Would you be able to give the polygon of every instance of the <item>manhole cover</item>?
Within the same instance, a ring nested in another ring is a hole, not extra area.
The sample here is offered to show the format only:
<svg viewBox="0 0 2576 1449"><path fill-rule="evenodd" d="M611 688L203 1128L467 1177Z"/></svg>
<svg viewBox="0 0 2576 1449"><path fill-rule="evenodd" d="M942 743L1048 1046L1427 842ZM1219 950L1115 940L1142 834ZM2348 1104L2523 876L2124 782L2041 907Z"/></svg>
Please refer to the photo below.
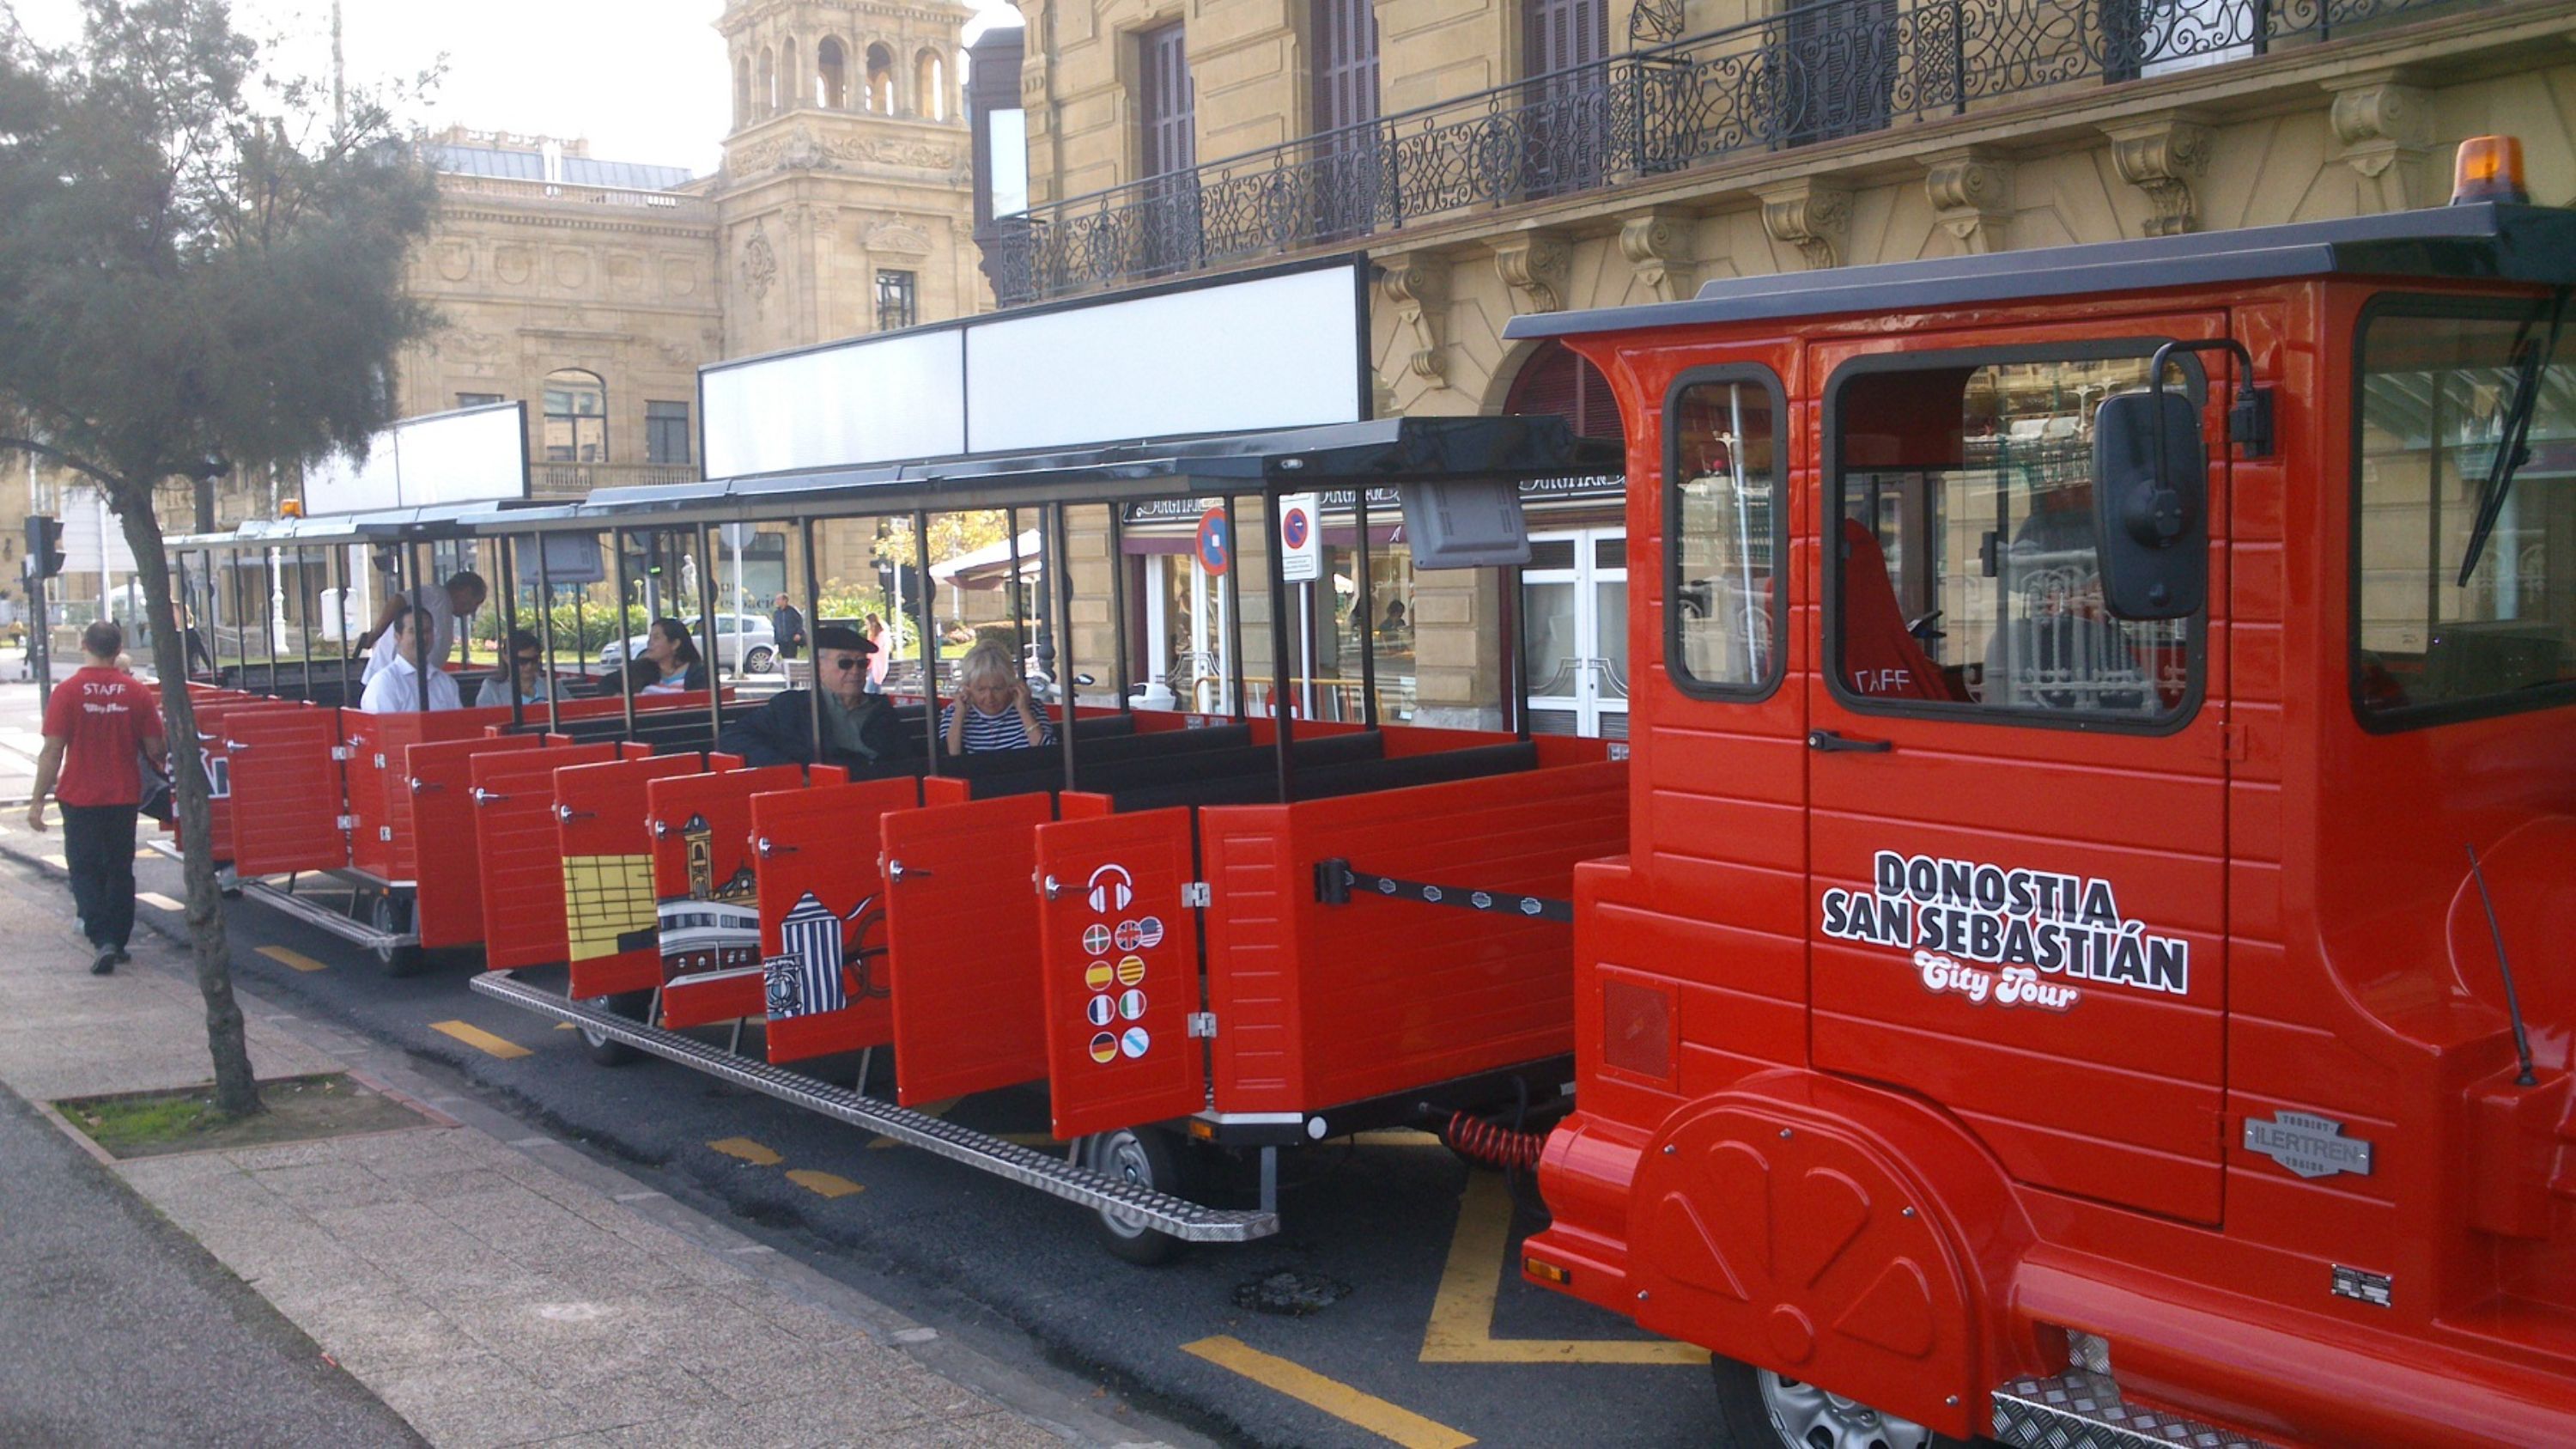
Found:
<svg viewBox="0 0 2576 1449"><path fill-rule="evenodd" d="M1351 1293L1350 1285L1320 1274L1294 1269L1280 1269L1257 1276L1238 1285L1233 1295L1236 1306L1264 1313L1291 1316L1310 1316Z"/></svg>

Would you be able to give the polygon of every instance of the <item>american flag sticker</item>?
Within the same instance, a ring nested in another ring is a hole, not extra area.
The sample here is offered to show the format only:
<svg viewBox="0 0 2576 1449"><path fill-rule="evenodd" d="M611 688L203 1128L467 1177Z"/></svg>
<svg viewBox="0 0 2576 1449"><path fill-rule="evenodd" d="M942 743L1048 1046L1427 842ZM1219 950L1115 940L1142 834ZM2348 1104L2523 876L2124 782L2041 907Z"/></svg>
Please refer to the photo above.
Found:
<svg viewBox="0 0 2576 1449"><path fill-rule="evenodd" d="M808 891L782 921L783 953L763 961L767 1014L777 1019L842 1010L849 1004L843 977L844 956L841 919Z"/></svg>

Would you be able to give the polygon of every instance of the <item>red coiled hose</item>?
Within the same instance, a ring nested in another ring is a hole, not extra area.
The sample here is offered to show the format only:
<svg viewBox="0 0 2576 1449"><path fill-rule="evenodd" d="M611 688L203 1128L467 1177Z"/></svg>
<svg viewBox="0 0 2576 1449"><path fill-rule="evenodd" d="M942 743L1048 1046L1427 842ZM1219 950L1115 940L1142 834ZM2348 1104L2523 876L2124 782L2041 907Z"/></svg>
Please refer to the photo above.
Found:
<svg viewBox="0 0 2576 1449"><path fill-rule="evenodd" d="M1462 1156L1500 1168L1530 1170L1538 1165L1545 1142L1545 1133L1520 1131L1495 1124L1465 1112L1454 1113L1440 1132L1445 1143Z"/></svg>

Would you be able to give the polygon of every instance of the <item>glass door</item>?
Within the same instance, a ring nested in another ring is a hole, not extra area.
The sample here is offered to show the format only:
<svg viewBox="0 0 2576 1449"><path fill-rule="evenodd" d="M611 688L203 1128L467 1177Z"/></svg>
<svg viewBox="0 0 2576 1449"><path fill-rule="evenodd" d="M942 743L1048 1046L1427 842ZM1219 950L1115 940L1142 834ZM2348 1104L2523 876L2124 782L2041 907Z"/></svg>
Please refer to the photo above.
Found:
<svg viewBox="0 0 2576 1449"><path fill-rule="evenodd" d="M1624 739L1627 734L1628 689L1627 582L1624 527L1533 534L1531 563L1523 570L1522 592L1527 648L1526 670L1533 732Z"/></svg>

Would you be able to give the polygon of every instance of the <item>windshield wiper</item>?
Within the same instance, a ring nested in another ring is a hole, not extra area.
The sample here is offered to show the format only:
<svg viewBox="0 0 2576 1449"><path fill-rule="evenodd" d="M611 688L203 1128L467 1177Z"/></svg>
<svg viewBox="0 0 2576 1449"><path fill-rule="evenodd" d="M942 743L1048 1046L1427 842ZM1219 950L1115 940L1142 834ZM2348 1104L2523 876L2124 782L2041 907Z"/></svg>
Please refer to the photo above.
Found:
<svg viewBox="0 0 2576 1449"><path fill-rule="evenodd" d="M2536 346L2525 336L2515 394L2503 420L2501 436L2486 479L2480 490L2478 505L2454 586L2465 588L2481 559L2520 466L2529 459L2527 436L2536 407L2542 378L2555 351L2568 296L2567 288L2556 291L2547 340Z"/></svg>

